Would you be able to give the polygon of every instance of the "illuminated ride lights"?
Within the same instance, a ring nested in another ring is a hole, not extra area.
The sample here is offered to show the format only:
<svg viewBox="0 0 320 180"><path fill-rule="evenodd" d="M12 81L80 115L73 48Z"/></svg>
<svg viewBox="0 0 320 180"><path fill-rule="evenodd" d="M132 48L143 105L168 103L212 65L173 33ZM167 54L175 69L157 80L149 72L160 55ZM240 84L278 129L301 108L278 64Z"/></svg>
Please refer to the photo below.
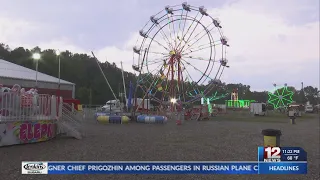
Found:
<svg viewBox="0 0 320 180"><path fill-rule="evenodd" d="M209 15L204 7L195 7L183 2L181 6L168 6L158 13L150 17L149 21L139 32L139 37L133 49L133 63L132 68L138 74L138 78L135 93L135 98L137 98L137 94L143 94L143 98L148 98L155 102L159 103L161 107L167 108L170 106L171 111L179 110L176 105L190 104L199 100L204 97L216 86L221 83L220 79L225 67L229 68L226 56L226 49L229 45L227 39L223 34L221 30L221 24L219 20L213 18ZM202 93L199 89L203 90Z"/></svg>
<svg viewBox="0 0 320 180"><path fill-rule="evenodd" d="M284 87L276 88L275 91L271 92L268 92L269 100L268 98L268 103L272 105L274 108L275 109L281 108L285 108L290 104L293 102L293 98L294 92L288 89L289 88L285 85Z"/></svg>

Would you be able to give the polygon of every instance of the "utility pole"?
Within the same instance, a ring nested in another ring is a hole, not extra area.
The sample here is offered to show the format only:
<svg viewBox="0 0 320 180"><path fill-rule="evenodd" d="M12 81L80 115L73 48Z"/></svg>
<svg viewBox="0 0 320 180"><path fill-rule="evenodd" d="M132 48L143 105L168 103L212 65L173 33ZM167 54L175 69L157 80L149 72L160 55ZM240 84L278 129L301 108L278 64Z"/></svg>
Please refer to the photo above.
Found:
<svg viewBox="0 0 320 180"><path fill-rule="evenodd" d="M89 94L89 108L91 108L92 104L92 89L90 85Z"/></svg>
<svg viewBox="0 0 320 180"><path fill-rule="evenodd" d="M301 83L301 91L302 97L300 98L302 98L301 102L305 103L305 99L307 98L305 98L304 85L302 81Z"/></svg>

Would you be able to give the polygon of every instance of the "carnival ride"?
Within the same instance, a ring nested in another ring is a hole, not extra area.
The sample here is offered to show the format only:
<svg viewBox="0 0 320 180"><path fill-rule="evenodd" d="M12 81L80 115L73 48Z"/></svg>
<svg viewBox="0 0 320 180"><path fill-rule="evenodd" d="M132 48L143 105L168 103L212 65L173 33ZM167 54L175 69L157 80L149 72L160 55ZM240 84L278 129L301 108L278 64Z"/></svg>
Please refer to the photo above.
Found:
<svg viewBox="0 0 320 180"><path fill-rule="evenodd" d="M0 147L10 145L38 142L49 140L58 134L63 133L79 139L83 138L80 132L80 120L76 116L76 114L70 111L73 107L66 103L64 103L62 97L58 97L46 94L38 94L37 89L32 88L27 91L19 85L15 84L12 88L5 87L0 84Z"/></svg>
<svg viewBox="0 0 320 180"><path fill-rule="evenodd" d="M209 103L226 97L227 97L229 93L225 93L225 94L218 95L218 93L216 90L211 96L209 95L206 96L201 98L201 104L211 104Z"/></svg>
<svg viewBox="0 0 320 180"><path fill-rule="evenodd" d="M269 100L268 98L268 103L272 105L274 109L286 109L290 103L291 104L293 101L292 97L293 99L294 92L289 89L288 90L287 84L284 84L284 86L280 86L280 87L275 84L274 83L274 87L273 91L268 92Z"/></svg>
<svg viewBox="0 0 320 180"><path fill-rule="evenodd" d="M150 98L159 105L160 111L167 111L179 115L183 111L183 107L199 100L211 91L214 86L221 83L220 78L225 68L228 67L226 56L226 48L229 46L226 38L223 34L221 29L222 27L220 21L211 17L204 7L195 7L183 2L182 5L164 7L165 9L150 17L149 21L139 32L140 37L133 49L133 62L132 69L138 73L138 79L134 98L137 98L137 91L143 92L143 99ZM137 112L137 108L133 108L132 112L133 116ZM177 123L182 122L177 115Z"/></svg>
<svg viewBox="0 0 320 180"><path fill-rule="evenodd" d="M3 116L16 115L21 113L20 110L22 110L24 115L32 115L36 114L36 112L40 110L35 106L37 103L40 95L38 94L36 89L31 89L27 91L23 88L19 87L21 86L16 84L11 88L0 85L0 115ZM47 108L44 110L48 113L48 109L49 105L47 103Z"/></svg>
<svg viewBox="0 0 320 180"><path fill-rule="evenodd" d="M210 96L211 95L206 95L206 96L201 98L201 105L209 107L208 108L208 112L213 116L217 115L217 114L223 110L220 109L222 108L214 105L213 107L211 103L220 99L227 97L229 93L225 93L225 94L218 95L218 91L216 91Z"/></svg>
<svg viewBox="0 0 320 180"><path fill-rule="evenodd" d="M230 100L226 100L226 104L227 108L234 108L232 109L238 108L242 109L243 108L249 108L251 103L254 102L255 102L255 100L251 100L239 99L239 95L238 90L236 87L235 90L234 88L230 94Z"/></svg>
<svg viewBox="0 0 320 180"><path fill-rule="evenodd" d="M98 60L93 52L91 52L101 73L105 80L115 100L111 100L107 102L106 106L103 106L100 110L95 113L94 117L99 123L108 124L125 124L129 122L130 121L130 117L129 117L127 112L125 112L126 108L123 107L122 104L115 94L109 82L100 65L99 60ZM125 86L123 72L123 67L122 70L122 75L124 90L126 89ZM125 94L124 92L126 99L126 91ZM130 97L130 93L129 91L129 95ZM122 67L122 62L121 65Z"/></svg>

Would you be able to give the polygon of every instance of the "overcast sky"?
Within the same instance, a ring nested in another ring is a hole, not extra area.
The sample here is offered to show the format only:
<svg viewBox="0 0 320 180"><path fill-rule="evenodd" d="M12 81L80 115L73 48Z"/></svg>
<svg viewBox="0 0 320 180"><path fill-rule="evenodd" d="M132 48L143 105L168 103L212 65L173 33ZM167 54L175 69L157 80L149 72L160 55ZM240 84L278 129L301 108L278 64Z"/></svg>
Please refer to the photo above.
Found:
<svg viewBox="0 0 320 180"><path fill-rule="evenodd" d="M253 90L271 90L273 82L280 85L286 83L290 86L300 87L301 81L306 85L319 86L319 0L232 0L228 1L216 0L191 0L187 2L194 6L205 6L208 10L209 14L220 19L225 36L228 37L230 46L228 53L229 69L225 70L221 78L228 83L241 83L250 85ZM6 43L12 48L20 46L28 48L39 46L43 48L58 49L63 50L67 49L73 52L87 53L93 50L102 61L114 62L120 66L119 62L123 60L125 71L131 71L132 59L132 47L137 36L137 32L144 26L151 16L163 9L167 5L180 4L184 1L170 0L79 0L75 1L67 0L44 1L40 0L27 1L17 0L0 0L0 42Z"/></svg>

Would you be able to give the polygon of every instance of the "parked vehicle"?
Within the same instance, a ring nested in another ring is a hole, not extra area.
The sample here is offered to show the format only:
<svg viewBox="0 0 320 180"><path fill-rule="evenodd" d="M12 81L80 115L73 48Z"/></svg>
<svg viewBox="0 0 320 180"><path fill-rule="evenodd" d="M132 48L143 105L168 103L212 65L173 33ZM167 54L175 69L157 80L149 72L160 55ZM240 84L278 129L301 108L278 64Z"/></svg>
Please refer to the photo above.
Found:
<svg viewBox="0 0 320 180"><path fill-rule="evenodd" d="M266 105L265 103L251 103L250 106L250 112L255 115L260 116L265 116L266 114L266 108L267 110Z"/></svg>
<svg viewBox="0 0 320 180"><path fill-rule="evenodd" d="M305 108L305 112L308 113L313 113L314 111L314 109L312 105L306 105Z"/></svg>

